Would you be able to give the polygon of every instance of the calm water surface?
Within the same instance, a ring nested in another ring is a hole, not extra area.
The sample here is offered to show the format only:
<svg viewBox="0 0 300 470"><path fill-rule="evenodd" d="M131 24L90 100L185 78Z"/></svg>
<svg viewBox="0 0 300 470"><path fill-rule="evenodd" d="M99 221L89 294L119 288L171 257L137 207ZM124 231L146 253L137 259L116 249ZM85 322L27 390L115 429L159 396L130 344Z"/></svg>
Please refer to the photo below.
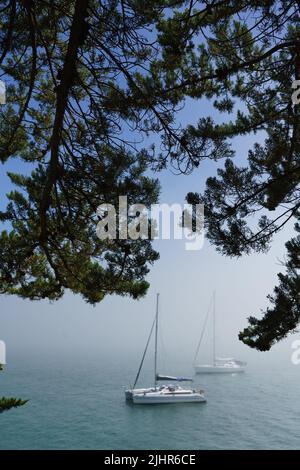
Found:
<svg viewBox="0 0 300 470"><path fill-rule="evenodd" d="M207 404L192 404L145 406L133 406L124 402L123 388L134 375L137 361L124 358L116 358L104 361L100 358L73 360L17 357L9 363L9 367L0 376L0 395L17 396L31 399L27 406L0 414L1 432L0 449L277 449L300 449L300 391L299 368L294 366L285 369L275 368L263 370L250 365L246 374L219 376L198 376L195 380L195 387L201 386L206 389ZM150 385L152 372L150 366L145 373L142 385ZM191 367L187 363L185 372L191 372Z"/></svg>

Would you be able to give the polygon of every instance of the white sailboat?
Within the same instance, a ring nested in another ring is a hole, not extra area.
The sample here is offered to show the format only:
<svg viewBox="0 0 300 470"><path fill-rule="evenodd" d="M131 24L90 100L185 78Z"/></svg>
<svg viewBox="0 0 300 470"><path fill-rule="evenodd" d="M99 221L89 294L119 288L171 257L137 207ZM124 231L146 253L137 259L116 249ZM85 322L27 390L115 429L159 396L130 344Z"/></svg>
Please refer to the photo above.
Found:
<svg viewBox="0 0 300 470"><path fill-rule="evenodd" d="M206 402L203 390L196 391L196 390L179 386L177 382L191 381L192 379L184 377L175 377L167 375L161 375L157 373L158 326L159 294L157 294L156 307L156 313L142 358L133 387L129 389L125 390L125 398L135 404L159 404L182 403ZM154 327L155 327L155 343L154 366L154 386L146 388L135 388L139 378L150 341ZM158 381L162 381L161 380L169 382L176 382L176 384L168 385L170 384L158 385Z"/></svg>
<svg viewBox="0 0 300 470"><path fill-rule="evenodd" d="M205 329L210 311L210 307L206 316L203 328L197 348L194 361L194 366L196 374L226 374L240 373L245 371L246 362L240 361L233 358L220 358L216 357L216 319L215 296L214 292L212 303L213 301L213 306L212 310L213 314L213 360L212 364L196 364L196 362L201 343L204 335Z"/></svg>

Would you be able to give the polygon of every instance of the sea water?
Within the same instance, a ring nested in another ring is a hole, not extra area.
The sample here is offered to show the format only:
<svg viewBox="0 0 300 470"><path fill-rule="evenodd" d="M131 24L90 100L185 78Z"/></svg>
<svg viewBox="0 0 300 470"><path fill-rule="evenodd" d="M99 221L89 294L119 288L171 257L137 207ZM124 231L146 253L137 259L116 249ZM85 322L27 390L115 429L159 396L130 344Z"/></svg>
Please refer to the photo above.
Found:
<svg viewBox="0 0 300 470"><path fill-rule="evenodd" d="M135 376L137 359L116 356L108 359L99 357L76 358L48 357L32 357L20 354L10 360L9 365L0 375L0 395L31 399L25 406L0 414L0 449L241 449L300 449L300 368L295 366L285 367L260 368L254 364L249 365L246 373L233 375L196 375L193 387L205 389L207 403L138 406L126 403L124 399L124 388ZM151 367L147 365L140 386L152 385L153 373ZM185 372L194 373L190 364L186 364ZM176 369L176 363L171 371Z"/></svg>

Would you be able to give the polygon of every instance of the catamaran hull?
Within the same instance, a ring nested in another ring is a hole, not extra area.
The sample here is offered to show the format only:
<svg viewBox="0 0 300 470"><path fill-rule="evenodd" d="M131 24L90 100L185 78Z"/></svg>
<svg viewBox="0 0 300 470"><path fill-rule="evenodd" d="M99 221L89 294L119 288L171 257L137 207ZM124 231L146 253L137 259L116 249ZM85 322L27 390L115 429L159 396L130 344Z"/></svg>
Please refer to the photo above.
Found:
<svg viewBox="0 0 300 470"><path fill-rule="evenodd" d="M195 394L193 395L187 395L177 396L173 395L167 396L157 396L137 395L133 395L132 400L134 404L139 404L143 405L148 404L158 404L191 403L195 403L206 402L206 400L203 396Z"/></svg>
<svg viewBox="0 0 300 470"><path fill-rule="evenodd" d="M125 396L126 400L131 401L132 401L134 393L135 394L142 394L146 392L147 393L155 391L155 390L152 386L152 388L133 389L129 389L125 390Z"/></svg>
<svg viewBox="0 0 300 470"><path fill-rule="evenodd" d="M195 370L196 374L233 374L245 372L245 368L243 367L233 367L213 366L195 366Z"/></svg>

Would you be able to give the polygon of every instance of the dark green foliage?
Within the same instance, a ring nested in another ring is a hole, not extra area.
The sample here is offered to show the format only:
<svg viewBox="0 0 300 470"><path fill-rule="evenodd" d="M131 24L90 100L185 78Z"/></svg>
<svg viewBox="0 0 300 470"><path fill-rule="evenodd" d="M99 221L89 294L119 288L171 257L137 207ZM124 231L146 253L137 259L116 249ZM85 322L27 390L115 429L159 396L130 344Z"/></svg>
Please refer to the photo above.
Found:
<svg viewBox="0 0 300 470"><path fill-rule="evenodd" d="M25 405L28 401L29 400L25 400L14 398L0 397L0 413L1 413L10 409L13 408L19 407Z"/></svg>
<svg viewBox="0 0 300 470"><path fill-rule="evenodd" d="M15 398L4 397L0 397L0 413L2 413L2 412L10 409L15 407L19 407L24 405L29 401ZM3 369L3 365L1 363L0 365L0 371L4 370Z"/></svg>
<svg viewBox="0 0 300 470"><path fill-rule="evenodd" d="M164 167L169 159L177 165L182 156L197 164L204 157L218 158L225 152L230 155L223 137L206 138L205 131L210 122L202 122L193 141L193 129L179 129L174 120L177 105L183 100L185 91L166 91L166 87L176 86L177 75L173 65L184 65L184 58L179 62L170 61L168 41L165 35L165 19L174 13L175 22L178 15L177 9L185 8L186 1L160 0L149 2L108 0L103 2L80 0L58 2L19 0L7 0L1 3L0 34L0 76L7 83L7 105L0 108L0 159L4 164L13 158L29 165L26 174L8 174L17 189L8 194L9 204L0 217L6 228L0 238L0 292L32 299L59 299L66 288L80 294L90 303L99 302L107 293L128 294L136 298L145 294L148 286L145 278L150 266L158 257L149 240L127 241L99 241L96 236L96 208L103 202L116 204L118 195L127 195L129 204L133 202L149 205L158 201L159 183L144 174L148 166ZM158 153L154 146L142 150L142 140L155 132L161 139ZM179 52L185 54L185 46Z"/></svg>
<svg viewBox="0 0 300 470"><path fill-rule="evenodd" d="M197 60L208 64L204 74L190 78L184 77L182 86L193 96L205 96L214 98L214 106L222 112L230 113L230 119L221 124L210 123L203 132L213 140L219 137L226 137L226 145L230 145L230 140L237 136L244 136L259 132L259 141L248 152L248 158L243 166L237 166L223 150L224 166L217 171L217 176L208 178L203 194L190 193L186 196L189 203L202 202L205 206L207 236L220 252L228 256L235 257L255 251L267 251L274 235L292 219L299 219L300 195L299 191L300 177L300 105L292 103L292 82L300 79L300 31L299 24L300 2L269 1L265 2L235 2L239 16L228 14L225 19L214 24L209 31L209 40L201 48ZM268 350L276 342L295 330L300 320L300 245L298 236L287 243L288 257L285 263L286 274L279 274L279 284L274 291L274 295L269 297L272 307L267 309L262 319L249 318L249 326L238 337L248 345L259 350ZM202 135L203 130L193 129L193 136Z"/></svg>
<svg viewBox="0 0 300 470"><path fill-rule="evenodd" d="M278 275L279 281L279 285L275 287L273 296L269 297L273 307L266 310L264 317L260 320L253 317L249 317L249 326L240 333L239 337L245 344L263 351L268 350L276 342L286 337L289 332L296 331L296 328L299 323L300 313L300 236L298 235L286 244L288 254L286 264L287 271L285 275L281 273ZM300 232L298 224L296 226L297 232Z"/></svg>
<svg viewBox="0 0 300 470"><path fill-rule="evenodd" d="M155 24L168 2L157 1L141 9L141 2L109 2L83 1L50 2L10 1L1 2L0 35L0 77L7 83L7 105L0 107L0 159L4 164L13 158L29 164L25 174L10 173L9 177L16 189L8 195L9 203L6 210L0 213L0 219L6 228L0 236L0 292L32 299L59 299L66 288L80 294L90 303L100 302L106 294L130 295L137 299L146 293L149 284L144 280L150 266L158 257L149 240L100 240L96 237L97 207L103 203L118 204L118 196L128 195L128 204L141 203L147 206L158 201L159 189L158 181L145 175L150 154L134 141L140 141L146 132L156 131L159 122L167 118L164 103L151 95L144 84L143 67L154 59L155 49L146 37L148 27ZM139 134L138 139L133 134L133 130Z"/></svg>
<svg viewBox="0 0 300 470"><path fill-rule="evenodd" d="M158 64L159 74L162 80L161 95L167 96L174 102L181 99L180 94L199 100L204 98L210 102L218 112L225 114L224 121L214 122L210 116L201 117L197 125L189 126L182 131L180 143L170 154L172 162L184 173L191 172L204 158L225 159L224 165L217 171L217 176L208 178L205 191L201 194L190 193L187 197L189 203L204 203L207 235L220 252L231 257L268 249L274 235L293 218L298 218L300 203L299 185L300 181L300 139L299 104L292 104L293 80L300 80L300 29L299 25L300 1L263 0L248 1L186 2L185 7L173 12L160 22L158 27L162 49L162 57ZM299 298L299 265L294 261L300 252L295 240L288 244L290 261L286 263L287 273L280 276L280 284L271 300L275 308L269 309L261 321L250 317L250 326L239 337L251 347L265 350L295 328L300 319ZM232 141L236 136L259 135L259 141L248 152L248 158L242 167L233 163Z"/></svg>
<svg viewBox="0 0 300 470"><path fill-rule="evenodd" d="M148 271L146 263L156 260L157 255L152 249L149 241L139 240L132 244L131 240L101 241L96 237L96 211L98 204L108 201L117 207L119 194L126 194L129 190L128 204L133 203L138 198L147 205L158 197L156 181L143 177L144 165L134 163L129 154L122 153L111 155L109 148L103 148L103 157L101 163L78 158L76 164L68 169L68 177L64 179L60 190L55 191L55 204L49 215L47 222L47 241L41 243L39 237L39 203L40 191L46 179L46 175L42 165L38 165L36 170L28 177L10 174L13 183L20 188L20 192L13 191L8 196L11 201L1 220L11 222L12 232L3 231L1 237L1 291L5 293L16 294L33 300L43 298L54 300L62 296L64 287L81 294L89 303L95 303L101 300L106 293L130 294L136 299L145 293L148 284L142 280ZM83 178L77 178L80 172L91 175L88 182Z"/></svg>

